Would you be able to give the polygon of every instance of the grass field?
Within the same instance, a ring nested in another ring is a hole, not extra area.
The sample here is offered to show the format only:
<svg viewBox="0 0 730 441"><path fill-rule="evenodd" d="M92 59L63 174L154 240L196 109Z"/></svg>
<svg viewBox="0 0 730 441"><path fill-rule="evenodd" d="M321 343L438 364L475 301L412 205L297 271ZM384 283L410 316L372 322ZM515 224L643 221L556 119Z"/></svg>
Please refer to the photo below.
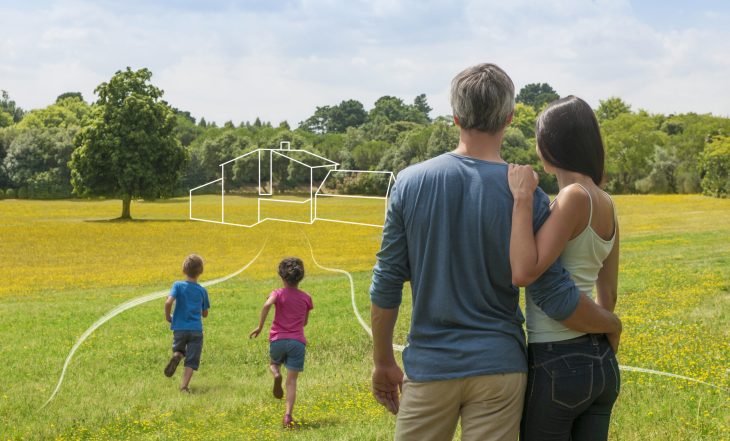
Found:
<svg viewBox="0 0 730 441"><path fill-rule="evenodd" d="M311 260L307 237L319 264L353 273L358 311L369 320L367 286L382 232L376 228L321 222L309 225L266 222L252 229L188 221L187 199L159 202L134 203L131 210L137 221L124 223L107 221L120 213L120 201L0 201L0 261L7 275L0 287L0 439L204 439L391 440L395 421L369 395L370 340L353 315L348 278L318 269ZM611 440L730 440L730 201L694 196L616 196L622 230L622 254L618 311L624 321L625 331L619 356L620 364L685 375L719 387L630 371L622 372L622 389L611 426ZM169 355L171 335L163 316L162 298L126 311L102 326L77 351L58 396L44 409L40 409L55 387L67 353L79 336L103 314L129 299L168 288L179 276L183 256L195 251L207 259L203 282L232 273L250 261L265 244L261 257L239 276L209 288L212 309L205 323L206 337L201 367L191 383L193 395L181 395L177 390L179 375L170 380L161 373ZM308 272L301 288L311 293L316 306L306 331L310 342L295 413L302 423L300 430L286 431L280 428L284 405L270 396L266 338L248 339L266 295L279 284L274 272L277 262L286 255L302 256ZM404 343L410 313L407 301L401 311L396 340ZM361 209L356 200L343 200L350 215Z"/></svg>

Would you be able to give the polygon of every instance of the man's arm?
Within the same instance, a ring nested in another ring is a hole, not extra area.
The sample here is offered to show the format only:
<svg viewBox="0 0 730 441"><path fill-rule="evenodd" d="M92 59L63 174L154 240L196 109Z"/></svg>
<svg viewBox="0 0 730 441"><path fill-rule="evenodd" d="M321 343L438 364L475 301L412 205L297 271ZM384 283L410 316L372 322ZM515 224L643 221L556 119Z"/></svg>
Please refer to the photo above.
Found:
<svg viewBox="0 0 730 441"><path fill-rule="evenodd" d="M410 279L407 239L400 197L400 187L397 183L393 188L388 203L388 210L384 227L381 248L377 255L377 262L373 270L372 283L370 288L371 306L371 322L373 338L373 357L374 367L372 375L372 389L376 400L394 414L398 412L399 404L399 394L403 379L403 373L395 360L392 347L393 333L402 297L403 283Z"/></svg>
<svg viewBox="0 0 730 441"><path fill-rule="evenodd" d="M598 305L586 295L581 293L578 298L578 302L575 309L571 315L561 321L565 326L578 332L595 333L620 334L622 331L622 324L620 320L616 315L604 308Z"/></svg>
<svg viewBox="0 0 730 441"><path fill-rule="evenodd" d="M397 414L399 407L399 394L402 387L403 377L403 372L397 364L395 358L392 345L394 329L398 314L398 308L388 309L371 304L371 320L373 339L373 357L374 367L372 375L372 385L373 393L377 401L388 409L392 414Z"/></svg>

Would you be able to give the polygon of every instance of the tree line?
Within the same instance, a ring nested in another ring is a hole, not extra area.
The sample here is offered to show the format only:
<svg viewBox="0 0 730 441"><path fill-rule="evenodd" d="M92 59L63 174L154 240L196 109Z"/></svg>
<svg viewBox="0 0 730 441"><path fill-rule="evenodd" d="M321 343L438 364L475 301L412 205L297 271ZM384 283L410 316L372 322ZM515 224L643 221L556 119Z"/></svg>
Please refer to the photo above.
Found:
<svg viewBox="0 0 730 441"><path fill-rule="evenodd" d="M345 169L399 171L412 164L454 149L458 141L458 131L449 115L433 117L425 94L417 95L410 104L395 96L381 96L368 111L361 102L350 98L335 105L317 106L312 115L292 128L286 120L275 125L267 121L226 122L222 126L193 117L190 112L174 108L162 99L164 93L151 83L152 74L148 69L133 70L128 67L94 89L98 99L90 104L77 92L63 93L48 107L25 112L3 89L0 101L0 197L36 198L40 199L99 196L123 199L128 214L129 201L134 198L155 198L187 194L188 189L218 178L221 163L254 149L278 146L280 141L290 141L292 148L303 148L338 162ZM618 96L601 100L596 110L606 149L606 188L613 193L700 193L726 198L730 187L730 118L692 113L664 115L633 109ZM548 83L528 84L517 93L514 120L504 135L503 156L506 161L535 165L540 174L541 186L550 193L558 190L554 178L542 172L535 150L535 121L542 108L560 96ZM295 173L280 185L293 190L300 183Z"/></svg>

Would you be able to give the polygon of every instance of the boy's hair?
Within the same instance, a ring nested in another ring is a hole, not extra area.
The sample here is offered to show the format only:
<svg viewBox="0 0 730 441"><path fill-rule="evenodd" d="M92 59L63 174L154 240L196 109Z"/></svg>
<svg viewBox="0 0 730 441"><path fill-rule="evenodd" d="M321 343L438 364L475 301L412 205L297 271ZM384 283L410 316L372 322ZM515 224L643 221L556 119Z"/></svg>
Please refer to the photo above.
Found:
<svg viewBox="0 0 730 441"><path fill-rule="evenodd" d="M278 274L288 285L296 287L303 278L304 276L304 266L301 259L294 257L290 257L282 260L279 265L278 270Z"/></svg>
<svg viewBox="0 0 730 441"><path fill-rule="evenodd" d="M203 260L198 254L192 254L187 256L183 263L182 268L183 273L189 277L194 279L203 273Z"/></svg>

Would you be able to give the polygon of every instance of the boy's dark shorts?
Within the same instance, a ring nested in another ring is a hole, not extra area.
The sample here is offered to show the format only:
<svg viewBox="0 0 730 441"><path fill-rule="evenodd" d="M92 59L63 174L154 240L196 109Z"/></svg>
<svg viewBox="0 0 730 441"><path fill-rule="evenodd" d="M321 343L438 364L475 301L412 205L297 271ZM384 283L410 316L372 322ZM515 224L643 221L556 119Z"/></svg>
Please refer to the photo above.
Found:
<svg viewBox="0 0 730 441"><path fill-rule="evenodd" d="M197 371L199 366L203 343L203 333L199 331L173 331L173 338L172 351L184 354L185 358L184 366Z"/></svg>
<svg viewBox="0 0 730 441"><path fill-rule="evenodd" d="M286 368L293 371L303 371L306 349L305 344L297 340L291 339L283 339L270 342L270 354L271 362L278 365L285 364Z"/></svg>

